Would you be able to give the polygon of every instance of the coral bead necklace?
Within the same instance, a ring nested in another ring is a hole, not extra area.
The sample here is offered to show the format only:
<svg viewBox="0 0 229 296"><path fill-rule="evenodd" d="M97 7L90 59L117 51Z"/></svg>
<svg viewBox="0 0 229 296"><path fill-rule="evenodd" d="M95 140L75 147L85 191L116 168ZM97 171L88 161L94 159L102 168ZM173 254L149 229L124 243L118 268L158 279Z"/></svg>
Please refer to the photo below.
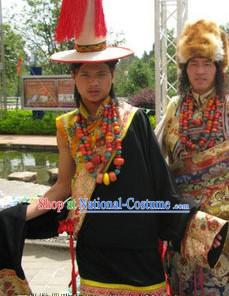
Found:
<svg viewBox="0 0 229 296"><path fill-rule="evenodd" d="M82 153L86 168L89 173L96 179L96 183L108 185L112 182L116 182L117 177L120 173L121 166L124 164L124 160L122 156L122 141L121 139L119 119L115 103L111 101L110 103L105 105L103 110L102 119L101 123L99 127L101 131L100 135L96 136L89 132L88 129L86 120L79 112L76 118L76 129L77 135L79 139L79 151ZM107 164L113 155L115 154L114 158L113 163L115 167L114 171L106 172L100 172L100 168L104 168ZM100 142L105 144L105 153L101 156L96 150L96 143Z"/></svg>
<svg viewBox="0 0 229 296"><path fill-rule="evenodd" d="M194 99L191 93L184 98L180 108L179 123L179 132L181 139L181 143L183 144L187 151L202 151L206 149L214 146L216 141L216 135L222 128L222 120L223 104L223 100L216 96L209 98L206 106L203 111L202 118L195 118L194 109ZM198 127L201 131L196 134L193 130Z"/></svg>

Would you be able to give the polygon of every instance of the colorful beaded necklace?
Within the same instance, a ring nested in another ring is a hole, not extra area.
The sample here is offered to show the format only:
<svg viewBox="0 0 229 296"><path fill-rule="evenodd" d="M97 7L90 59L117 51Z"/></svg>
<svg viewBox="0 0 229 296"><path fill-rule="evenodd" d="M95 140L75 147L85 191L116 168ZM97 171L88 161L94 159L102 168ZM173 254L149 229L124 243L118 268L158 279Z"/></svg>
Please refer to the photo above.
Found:
<svg viewBox="0 0 229 296"><path fill-rule="evenodd" d="M89 131L87 125L87 120L83 117L81 113L78 113L76 117L76 132L79 139L79 151L82 153L86 168L89 173L96 179L96 183L100 184L103 183L107 185L117 180L117 177L120 173L121 166L124 164L124 160L122 156L122 144L120 126L119 122L119 118L116 105L112 100L111 102L105 105L103 110L101 123L99 127L101 131L100 135L95 138ZM108 172L103 173L101 171L107 164L113 155L113 154L115 154L113 162L116 170ZM100 142L105 145L105 151L104 155L100 155L96 150L96 143Z"/></svg>
<svg viewBox="0 0 229 296"><path fill-rule="evenodd" d="M202 151L206 149L210 148L214 146L216 141L216 135L222 128L223 99L221 99L217 96L209 98L205 109L202 114L202 118L195 118L194 113L194 99L191 93L184 97L184 98L180 108L179 121L179 133L181 138L181 142L187 150L185 151ZM200 128L201 130L198 134L192 131L196 128Z"/></svg>

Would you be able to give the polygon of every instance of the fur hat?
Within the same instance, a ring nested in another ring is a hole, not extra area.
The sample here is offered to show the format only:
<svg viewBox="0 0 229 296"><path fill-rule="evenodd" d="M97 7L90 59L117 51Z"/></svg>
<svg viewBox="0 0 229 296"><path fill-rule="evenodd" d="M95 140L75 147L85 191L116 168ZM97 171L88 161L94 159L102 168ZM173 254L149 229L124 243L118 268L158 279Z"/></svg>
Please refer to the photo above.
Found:
<svg viewBox="0 0 229 296"><path fill-rule="evenodd" d="M200 20L196 22L191 24L186 24L184 29L178 42L177 49L177 59L179 66L188 62L191 58L196 57L204 57L216 62L222 62L223 68L225 72L227 68L229 63L229 42L227 34L215 23L211 21L205 20Z"/></svg>
<svg viewBox="0 0 229 296"><path fill-rule="evenodd" d="M79 63L102 62L115 60L126 57L134 53L128 48L107 46L106 37L107 32L103 10L102 4L102 0L63 0L61 10L56 29L56 38L57 42L62 42L74 39L75 41L75 49L58 52L53 54L50 59L53 61L67 63Z"/></svg>

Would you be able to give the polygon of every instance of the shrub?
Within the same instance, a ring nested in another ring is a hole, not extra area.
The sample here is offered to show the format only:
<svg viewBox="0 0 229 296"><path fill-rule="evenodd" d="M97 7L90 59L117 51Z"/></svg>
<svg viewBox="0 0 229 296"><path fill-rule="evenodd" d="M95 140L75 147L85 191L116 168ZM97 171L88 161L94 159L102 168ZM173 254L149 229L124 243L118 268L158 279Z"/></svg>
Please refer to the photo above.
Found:
<svg viewBox="0 0 229 296"><path fill-rule="evenodd" d="M64 112L56 112L46 111L44 117L41 119L33 119L31 110L10 110L8 111L0 110L0 134L7 134L30 135L55 135L56 133L55 118L61 114ZM155 127L155 117L149 114L149 119L153 127Z"/></svg>
<svg viewBox="0 0 229 296"><path fill-rule="evenodd" d="M42 119L33 119L32 112L31 110L12 110L4 111L0 110L0 134L35 135L55 135L56 133L55 119L60 113L55 112L47 111Z"/></svg>
<svg viewBox="0 0 229 296"><path fill-rule="evenodd" d="M149 88L145 88L141 90L136 94L130 97L128 101L131 105L138 107L145 108L143 109L148 109L151 111L150 114L155 114L155 95L153 90Z"/></svg>

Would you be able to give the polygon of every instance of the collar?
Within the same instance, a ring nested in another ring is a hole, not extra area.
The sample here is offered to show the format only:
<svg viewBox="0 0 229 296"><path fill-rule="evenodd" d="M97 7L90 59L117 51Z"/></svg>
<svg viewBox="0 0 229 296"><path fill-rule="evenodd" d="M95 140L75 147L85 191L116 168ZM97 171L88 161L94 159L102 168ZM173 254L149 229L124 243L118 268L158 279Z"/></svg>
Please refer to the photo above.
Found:
<svg viewBox="0 0 229 296"><path fill-rule="evenodd" d="M210 89L210 90L203 94L200 94L196 93L192 90L191 90L193 97L194 98L197 105L198 106L199 106L203 105L206 101L208 99L211 97L215 96L216 92L215 94L215 89L214 87Z"/></svg>
<svg viewBox="0 0 229 296"><path fill-rule="evenodd" d="M104 110L104 106L110 103L112 98L108 97L107 98L103 100L101 104L99 106L94 117L92 118L91 116L86 108L86 107L81 101L80 104L79 111L81 114L86 120L93 121L98 119L101 118Z"/></svg>

